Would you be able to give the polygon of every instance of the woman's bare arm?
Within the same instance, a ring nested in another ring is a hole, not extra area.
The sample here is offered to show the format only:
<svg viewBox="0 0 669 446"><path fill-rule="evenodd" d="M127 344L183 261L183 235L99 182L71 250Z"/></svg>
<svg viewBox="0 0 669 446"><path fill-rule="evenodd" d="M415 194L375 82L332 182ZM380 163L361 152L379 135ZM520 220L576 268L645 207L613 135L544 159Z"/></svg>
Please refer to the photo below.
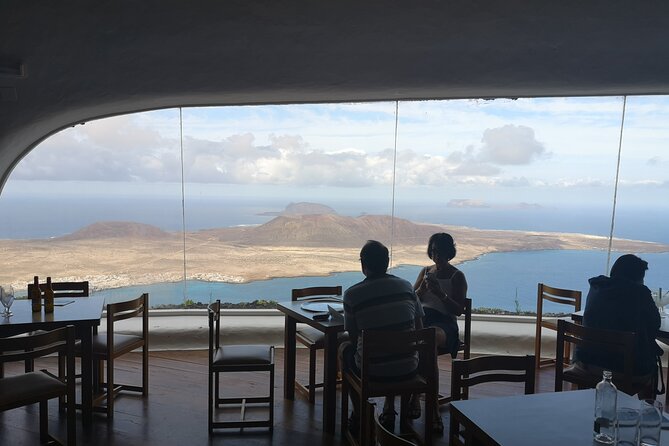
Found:
<svg viewBox="0 0 669 446"><path fill-rule="evenodd" d="M448 299L449 302L445 302L448 309L458 316L464 312L466 295L468 287L464 273L458 270L452 277L452 292Z"/></svg>
<svg viewBox="0 0 669 446"><path fill-rule="evenodd" d="M428 267L423 267L425 268L422 268L415 282L414 287L414 291L418 291L420 288L425 286L424 281L425 273Z"/></svg>

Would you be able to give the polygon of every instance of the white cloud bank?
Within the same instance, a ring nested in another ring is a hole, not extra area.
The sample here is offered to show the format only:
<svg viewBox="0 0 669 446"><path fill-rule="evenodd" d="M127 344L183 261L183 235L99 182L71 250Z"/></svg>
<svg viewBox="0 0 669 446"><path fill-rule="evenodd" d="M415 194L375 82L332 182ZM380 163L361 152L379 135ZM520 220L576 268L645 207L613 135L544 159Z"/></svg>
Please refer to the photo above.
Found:
<svg viewBox="0 0 669 446"><path fill-rule="evenodd" d="M485 129L482 140L483 144L480 153L481 159L499 165L523 165L530 164L534 159L538 159L547 156L546 149L535 137L534 130L525 126L506 125L499 128Z"/></svg>
<svg viewBox="0 0 669 446"><path fill-rule="evenodd" d="M274 184L279 185L360 187L392 184L394 156L392 149L364 150L358 147L342 148L313 147L299 135L271 135L260 145L252 132L245 132L214 140L189 136L184 139L184 175L187 182L236 184ZM31 153L18 165L11 178L26 180L58 180L176 182L181 180L180 142L172 136L166 137L156 130L142 126L130 115L96 121L65 130L49 139ZM444 150L442 155L419 154L420 148L398 151L397 160L397 185L442 185L447 182L493 184L504 186L525 186L531 184L525 177L499 178L504 166L526 165L550 155L536 138L533 129L525 126L507 125L484 130L480 145L471 145L461 150Z"/></svg>

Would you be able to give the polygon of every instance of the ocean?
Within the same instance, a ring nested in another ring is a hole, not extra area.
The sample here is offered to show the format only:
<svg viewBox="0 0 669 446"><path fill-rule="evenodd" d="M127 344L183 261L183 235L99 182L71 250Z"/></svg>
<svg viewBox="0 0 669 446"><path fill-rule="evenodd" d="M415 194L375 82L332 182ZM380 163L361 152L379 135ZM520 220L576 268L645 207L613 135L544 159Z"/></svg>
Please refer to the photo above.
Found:
<svg viewBox="0 0 669 446"><path fill-rule="evenodd" d="M154 225L166 231L182 231L181 198L154 197L150 199L130 195L116 198L77 196L23 197L10 194L0 196L0 213L11 218L0 218L0 239L27 239L56 237L71 233L87 225L101 221L129 221ZM454 208L418 200L414 202L398 202L395 208L395 216L413 221L491 229L560 232L569 232L609 236L611 208L605 206L585 206L567 205L558 207L499 208ZM291 200L279 200L273 197L206 197L186 199L186 231L211 228L262 224L274 218L269 213L282 211ZM658 207L640 210L618 206L614 236L669 244L669 209ZM321 200L317 202L330 206L339 214L354 217L365 213L391 215L390 203L369 200L357 201L353 199Z"/></svg>
<svg viewBox="0 0 669 446"><path fill-rule="evenodd" d="M474 308L486 307L514 311L536 311L537 283L542 282L556 287L581 290L586 296L588 288L588 278L605 273L606 251L546 250L496 253L487 254L478 259L462 263L458 266L464 273L468 282L468 297L472 298ZM290 289L321 285L325 286L342 285L344 289L363 279L362 272L344 272L321 277L280 278L241 284L195 281L164 283L126 287L101 291L95 294L103 295L109 302L119 301L137 296L145 292L149 292L151 305L184 303L184 296L193 301L207 303L219 299L225 302L248 302L260 299L282 301L290 300ZM649 263L645 284L652 290L669 290L669 253L638 254ZM413 283L422 266L404 265L391 269L392 273ZM560 311L561 307L547 302L545 312ZM612 263L620 253L612 253Z"/></svg>
<svg viewBox="0 0 669 446"><path fill-rule="evenodd" d="M156 196L150 200L140 196L104 197L85 195L53 195L49 197L3 195L0 200L3 215L11 217L0 219L0 239L35 239L61 236L98 221L119 220L151 224L169 231L181 231L181 199ZM536 283L543 282L558 287L587 291L589 277L605 273L606 253L601 251L556 251L493 253L460 265L469 282L469 294L475 307L488 307L514 311L536 309ZM398 202L395 210L398 217L420 222L467 226L486 229L503 229L533 231L572 232L607 236L610 228L610 210L605 207L529 207L520 209L486 208L451 208L418 202ZM345 288L363 279L360 272L343 272L324 277L281 278L244 284L237 284L191 281L175 283L168 283L120 288L100 292L112 302L146 292L150 292L152 304L180 304L186 298L202 302L218 299L229 302L251 301L256 299L288 300L291 289L316 285L340 284ZM266 223L273 217L271 213L280 211L290 202L272 197L219 196L215 197L192 197L186 201L186 229L192 231L207 228ZM647 208L642 211L619 207L614 236L669 244L669 211L662 208ZM365 201L350 196L345 199L318 201L334 208L340 215L390 214L387 203ZM651 263L646 282L651 289L669 289L669 253L640 255ZM421 266L404 265L392 271L413 283Z"/></svg>

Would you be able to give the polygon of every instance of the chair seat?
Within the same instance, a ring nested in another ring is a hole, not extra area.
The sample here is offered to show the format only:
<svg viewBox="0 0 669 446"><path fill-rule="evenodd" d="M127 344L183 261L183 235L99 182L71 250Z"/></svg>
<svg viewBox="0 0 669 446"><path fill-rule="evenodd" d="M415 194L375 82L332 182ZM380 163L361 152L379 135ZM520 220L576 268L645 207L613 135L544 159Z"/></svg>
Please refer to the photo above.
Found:
<svg viewBox="0 0 669 446"><path fill-rule="evenodd" d="M304 344L311 344L312 348L319 349L324 349L324 334L325 333L307 325L302 328L301 326L296 332L296 338ZM348 340L348 332L341 332L337 334L338 344Z"/></svg>
<svg viewBox="0 0 669 446"><path fill-rule="evenodd" d="M324 348L324 333L312 327L308 326L304 326L299 328L296 332L296 337L301 341L311 344L313 348L320 349Z"/></svg>
<svg viewBox="0 0 669 446"><path fill-rule="evenodd" d="M133 335L114 334L113 343L113 347L115 352L126 350L130 348L133 349L141 346L143 342L142 337ZM107 333L101 333L93 337L93 355L107 357ZM81 344L77 342L76 350L79 355L81 351Z"/></svg>
<svg viewBox="0 0 669 446"><path fill-rule="evenodd" d="M213 365L268 365L272 363L272 355L271 346L267 345L228 345L221 346L214 351Z"/></svg>
<svg viewBox="0 0 669 446"><path fill-rule="evenodd" d="M602 373L599 371L595 373L575 364L563 370L563 379L567 381L575 384L581 388L594 388L601 380ZM614 371L614 381L619 390L629 394L633 395L641 391L649 380L651 376L636 377L632 377L632 381L626 385L619 381L618 378L622 379L622 375ZM598 369L595 365L597 371Z"/></svg>
<svg viewBox="0 0 669 446"><path fill-rule="evenodd" d="M46 399L44 395L52 395L57 396L66 393L66 384L55 378L43 372L39 371L0 379L0 409L11 407L20 402L35 401Z"/></svg>
<svg viewBox="0 0 669 446"><path fill-rule="evenodd" d="M592 384L593 388L601 379L601 375L595 376L591 374L582 368L576 365L573 365L563 370L565 371L563 373L566 380L570 382L575 382L581 384Z"/></svg>
<svg viewBox="0 0 669 446"><path fill-rule="evenodd" d="M399 381L392 381L384 382L374 381L370 378L369 384L370 388L369 393L377 395L394 394L399 394L406 390L408 391L412 391L416 389L428 385L424 377L420 375L417 375L411 378ZM347 372L346 374L350 382L355 384L359 387L361 384L361 380L355 373Z"/></svg>
<svg viewBox="0 0 669 446"><path fill-rule="evenodd" d="M443 347L438 347L437 350L437 354L440 355L450 354L451 352L445 348ZM466 348L466 343L461 340L459 340L458 348L457 351L464 351Z"/></svg>
<svg viewBox="0 0 669 446"><path fill-rule="evenodd" d="M370 381L370 392L376 394L398 394L404 391L412 391L418 388L428 386L425 378L417 374L414 378L398 381L382 382L374 381Z"/></svg>

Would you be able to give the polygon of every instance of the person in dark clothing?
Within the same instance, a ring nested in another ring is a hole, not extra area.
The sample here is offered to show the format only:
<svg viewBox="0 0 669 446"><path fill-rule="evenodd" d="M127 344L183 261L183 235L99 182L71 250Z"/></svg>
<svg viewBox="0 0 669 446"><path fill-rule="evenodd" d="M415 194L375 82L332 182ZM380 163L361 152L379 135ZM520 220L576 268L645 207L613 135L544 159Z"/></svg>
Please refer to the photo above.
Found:
<svg viewBox="0 0 669 446"><path fill-rule="evenodd" d="M661 324L660 316L651 296L651 292L644 284L645 271L649 268L647 262L632 254L627 254L618 258L611 269L610 277L602 275L589 279L590 289L587 298L583 321L583 326L603 329L636 332L634 384L641 388L638 396L654 398L657 374L655 358L663 353L655 340ZM576 366L594 374L606 370L621 372L623 368L623 358L613 353L592 348L581 347L575 350Z"/></svg>
<svg viewBox="0 0 669 446"><path fill-rule="evenodd" d="M363 247L360 252L361 269L366 279L346 289L343 297L344 311L344 324L349 336L350 342L343 343L340 347L340 358L343 368L360 376L364 330L391 331L413 331L422 327L423 308L415 293L411 284L405 280L387 273L389 262L389 251L381 242L370 240ZM371 379L380 382L397 382L416 375L418 367L418 356L414 354L402 355L379 356L372 353L373 361L368 372ZM387 429L393 430L395 422L394 395L388 395L385 400L384 408L379 418L381 422ZM355 392L351 389L351 398L353 410L349 419L349 430L356 436L359 430L361 409L358 398L353 396Z"/></svg>

